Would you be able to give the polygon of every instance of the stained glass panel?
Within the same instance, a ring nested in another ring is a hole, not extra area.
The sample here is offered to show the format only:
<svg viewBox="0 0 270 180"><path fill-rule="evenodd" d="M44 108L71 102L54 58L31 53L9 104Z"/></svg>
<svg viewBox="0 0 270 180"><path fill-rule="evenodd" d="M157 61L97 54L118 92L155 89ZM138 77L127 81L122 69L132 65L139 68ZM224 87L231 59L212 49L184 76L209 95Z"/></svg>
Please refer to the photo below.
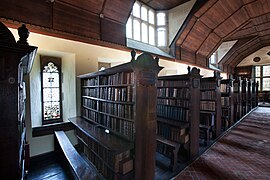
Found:
<svg viewBox="0 0 270 180"><path fill-rule="evenodd" d="M60 76L58 68L54 63L50 62L45 66L44 65L42 76L43 84L43 112L44 120L48 120L57 119L61 118L60 97Z"/></svg>
<svg viewBox="0 0 270 180"><path fill-rule="evenodd" d="M54 101L58 101L60 100L59 97L59 88L44 88L43 91L43 101L46 102Z"/></svg>
<svg viewBox="0 0 270 180"><path fill-rule="evenodd" d="M55 119L61 118L60 117L60 102L46 102L43 104L44 114L44 120Z"/></svg>
<svg viewBox="0 0 270 180"><path fill-rule="evenodd" d="M59 73L43 73L43 87L59 87Z"/></svg>

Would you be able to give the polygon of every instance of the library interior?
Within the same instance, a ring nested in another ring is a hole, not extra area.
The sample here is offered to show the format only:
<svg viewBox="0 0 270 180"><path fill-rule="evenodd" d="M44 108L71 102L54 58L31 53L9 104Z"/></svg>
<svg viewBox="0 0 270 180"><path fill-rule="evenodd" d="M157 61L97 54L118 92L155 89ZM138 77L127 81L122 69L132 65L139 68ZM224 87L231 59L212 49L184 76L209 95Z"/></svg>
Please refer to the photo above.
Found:
<svg viewBox="0 0 270 180"><path fill-rule="evenodd" d="M270 0L264 0L117 0L41 0L1 0L0 7L0 179L11 180L48 180L91 179L130 180L205 179L209 180L220 179L269 179L270 173Z"/></svg>

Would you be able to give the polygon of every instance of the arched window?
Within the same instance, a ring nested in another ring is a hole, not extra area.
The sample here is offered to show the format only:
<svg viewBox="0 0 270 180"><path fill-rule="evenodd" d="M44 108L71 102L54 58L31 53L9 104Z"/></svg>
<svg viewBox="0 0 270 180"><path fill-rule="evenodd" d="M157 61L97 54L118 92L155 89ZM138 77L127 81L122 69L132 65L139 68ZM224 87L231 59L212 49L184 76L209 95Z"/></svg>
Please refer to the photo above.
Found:
<svg viewBox="0 0 270 180"><path fill-rule="evenodd" d="M62 113L61 86L61 59L59 58L45 56L41 56L41 75L42 97L42 124L48 124L62 121Z"/></svg>

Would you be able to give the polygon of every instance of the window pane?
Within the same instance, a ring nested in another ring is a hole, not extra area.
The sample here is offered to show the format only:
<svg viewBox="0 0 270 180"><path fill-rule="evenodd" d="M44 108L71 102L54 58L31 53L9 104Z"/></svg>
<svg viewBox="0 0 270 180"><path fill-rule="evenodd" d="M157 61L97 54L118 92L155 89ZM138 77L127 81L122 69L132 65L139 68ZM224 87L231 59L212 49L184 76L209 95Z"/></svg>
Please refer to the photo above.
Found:
<svg viewBox="0 0 270 180"><path fill-rule="evenodd" d="M262 82L263 81L262 83L263 87L262 91L263 90L264 91L269 91L270 89L270 78L263 78Z"/></svg>
<svg viewBox="0 0 270 180"><path fill-rule="evenodd" d="M59 87L59 74L57 73L43 73L43 87Z"/></svg>
<svg viewBox="0 0 270 180"><path fill-rule="evenodd" d="M263 76L270 76L270 66L263 66Z"/></svg>
<svg viewBox="0 0 270 180"><path fill-rule="evenodd" d="M260 66L256 66L255 69L255 75L256 77L260 77L261 76L260 72L261 74L261 67Z"/></svg>
<svg viewBox="0 0 270 180"><path fill-rule="evenodd" d="M158 26L163 25L167 24L166 23L166 17L165 13L158 13L157 16L157 24Z"/></svg>
<svg viewBox="0 0 270 180"><path fill-rule="evenodd" d="M132 22L131 18L129 18L126 25L126 34L127 38L132 38Z"/></svg>
<svg viewBox="0 0 270 180"><path fill-rule="evenodd" d="M148 43L148 28L147 24L143 23L142 24L142 42Z"/></svg>
<svg viewBox="0 0 270 180"><path fill-rule="evenodd" d="M151 10L149 10L149 23L154 24L155 22L155 21L154 18L155 20L154 16L154 12Z"/></svg>
<svg viewBox="0 0 270 180"><path fill-rule="evenodd" d="M164 28L159 28L157 29L158 37L158 46L166 46L166 29Z"/></svg>
<svg viewBox="0 0 270 180"><path fill-rule="evenodd" d="M43 104L44 112L44 120L55 119L61 118L60 117L60 102L48 102Z"/></svg>
<svg viewBox="0 0 270 180"><path fill-rule="evenodd" d="M153 26L149 26L149 44L154 45L155 45L155 30Z"/></svg>
<svg viewBox="0 0 270 180"><path fill-rule="evenodd" d="M148 21L147 8L143 6L141 8L141 19L145 21Z"/></svg>
<svg viewBox="0 0 270 180"><path fill-rule="evenodd" d="M256 78L256 84L258 81L258 89L260 92L260 84L261 86L260 78Z"/></svg>
<svg viewBox="0 0 270 180"><path fill-rule="evenodd" d="M43 91L43 100L44 102L48 102L59 101L60 99L59 92L59 88L44 88Z"/></svg>
<svg viewBox="0 0 270 180"><path fill-rule="evenodd" d="M210 59L210 64L217 64L217 55L215 51L211 56Z"/></svg>
<svg viewBox="0 0 270 180"><path fill-rule="evenodd" d="M140 18L140 6L136 1L133 7L133 15L136 17Z"/></svg>
<svg viewBox="0 0 270 180"><path fill-rule="evenodd" d="M133 22L133 27L134 33L133 31L134 35L134 39L140 41L141 37L140 34L140 30L141 26L140 28L140 22L138 20L134 19Z"/></svg>

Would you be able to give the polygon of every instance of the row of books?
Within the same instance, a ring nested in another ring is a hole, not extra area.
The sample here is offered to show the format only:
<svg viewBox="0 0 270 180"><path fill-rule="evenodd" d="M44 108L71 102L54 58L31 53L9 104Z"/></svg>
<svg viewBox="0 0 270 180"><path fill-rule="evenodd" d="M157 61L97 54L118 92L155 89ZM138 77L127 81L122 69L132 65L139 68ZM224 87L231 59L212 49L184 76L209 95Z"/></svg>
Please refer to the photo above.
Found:
<svg viewBox="0 0 270 180"><path fill-rule="evenodd" d="M97 86L98 84L98 77L94 77L96 78L84 79L82 81L82 85L85 86Z"/></svg>
<svg viewBox="0 0 270 180"><path fill-rule="evenodd" d="M212 81L210 82L201 82L201 87L200 85L201 90L206 90L213 89L214 90L217 86L217 82L216 81Z"/></svg>
<svg viewBox="0 0 270 180"><path fill-rule="evenodd" d="M84 117L93 121L97 121L98 119L98 113L94 111L84 108L82 108L81 116L82 115Z"/></svg>
<svg viewBox="0 0 270 180"><path fill-rule="evenodd" d="M157 100L157 104L164 105L177 106L185 108L188 108L189 106L189 100L177 99L165 99L161 98L163 99L158 98Z"/></svg>
<svg viewBox="0 0 270 180"><path fill-rule="evenodd" d="M216 98L216 91L202 91L200 92L201 94L201 99L204 100L204 99L209 100L215 100Z"/></svg>
<svg viewBox="0 0 270 180"><path fill-rule="evenodd" d="M158 103L157 108L157 116L165 118L170 119L181 121L187 121L189 120L188 116L189 111L190 110L179 107L173 106L169 106L159 105Z"/></svg>
<svg viewBox="0 0 270 180"><path fill-rule="evenodd" d="M93 97L98 98L98 88L83 88L82 91L82 95L85 96Z"/></svg>
<svg viewBox="0 0 270 180"><path fill-rule="evenodd" d="M124 161L124 159L119 162L115 162L115 166L118 166L118 167L119 168L113 168L109 165L108 165L107 161L103 160L97 153L90 148L85 147L84 149L84 153L90 161L94 164L96 168L101 174L105 179L111 180L120 179L120 173L122 173L122 169L124 168L119 167L124 165L120 162L123 161ZM132 167L133 169L133 165L132 163ZM121 170L119 173L119 169ZM133 161L132 162L133 164Z"/></svg>
<svg viewBox="0 0 270 180"><path fill-rule="evenodd" d="M178 127L174 126L164 123L158 121L157 124L157 135L166 139L180 143L180 144L184 144L188 142L186 138L187 133L185 128Z"/></svg>
<svg viewBox="0 0 270 180"><path fill-rule="evenodd" d="M106 100L117 101L132 102L133 98L132 90L132 86L129 86L125 87L117 87L119 88L113 87L108 87L100 88L100 95L99 97Z"/></svg>
<svg viewBox="0 0 270 180"><path fill-rule="evenodd" d="M96 122L119 134L120 134L125 138L131 141L135 141L134 140L135 129L134 122L130 121L128 121L118 118L103 114L99 115L102 116Z"/></svg>
<svg viewBox="0 0 270 180"><path fill-rule="evenodd" d="M201 101L200 104L200 110L205 111L215 111L216 107L216 105L215 101Z"/></svg>
<svg viewBox="0 0 270 180"><path fill-rule="evenodd" d="M232 114L230 114L230 109L222 109L221 114L222 112L222 117L228 117Z"/></svg>
<svg viewBox="0 0 270 180"><path fill-rule="evenodd" d="M120 118L114 117L110 115L104 114L100 114L96 112L83 108L82 111L82 117L86 117L85 118L102 125L103 126L115 132L120 134L127 139L128 139L131 141L135 140L134 139L134 135L135 131L134 122L125 120Z"/></svg>
<svg viewBox="0 0 270 180"><path fill-rule="evenodd" d="M187 88L158 88L157 91L157 96L160 97L170 97L179 98L188 99L190 94L190 90Z"/></svg>
<svg viewBox="0 0 270 180"><path fill-rule="evenodd" d="M221 84L220 87L220 92L223 93L230 93L231 89L230 84Z"/></svg>
<svg viewBox="0 0 270 180"><path fill-rule="evenodd" d="M174 80L176 81L168 80L158 80L157 85L157 87L165 87L163 86L168 87L187 87L189 86L189 82L186 80L180 81L182 80Z"/></svg>
<svg viewBox="0 0 270 180"><path fill-rule="evenodd" d="M134 106L132 105L125 104L121 104L106 102L100 102L100 111L120 117L128 119L133 119L134 110L133 109Z"/></svg>
<svg viewBox="0 0 270 180"><path fill-rule="evenodd" d="M230 102L231 98L229 97L221 97L221 106L225 107L229 107L230 106Z"/></svg>
<svg viewBox="0 0 270 180"><path fill-rule="evenodd" d="M100 84L103 85L110 85L127 84L133 84L134 82L134 72L120 72L112 75L106 76L101 76L100 79Z"/></svg>
<svg viewBox="0 0 270 180"><path fill-rule="evenodd" d="M82 105L88 107L92 109L97 110L97 100L95 100L87 98L83 98L82 103Z"/></svg>
<svg viewBox="0 0 270 180"><path fill-rule="evenodd" d="M111 169L116 173L120 171L119 164L119 162L125 159L130 157L130 150L129 150L122 152L113 152L108 149L95 141L91 138L89 138L86 134L79 130L77 130L77 135L80 140L87 144L87 147L97 155L98 155L99 158L106 162Z"/></svg>

